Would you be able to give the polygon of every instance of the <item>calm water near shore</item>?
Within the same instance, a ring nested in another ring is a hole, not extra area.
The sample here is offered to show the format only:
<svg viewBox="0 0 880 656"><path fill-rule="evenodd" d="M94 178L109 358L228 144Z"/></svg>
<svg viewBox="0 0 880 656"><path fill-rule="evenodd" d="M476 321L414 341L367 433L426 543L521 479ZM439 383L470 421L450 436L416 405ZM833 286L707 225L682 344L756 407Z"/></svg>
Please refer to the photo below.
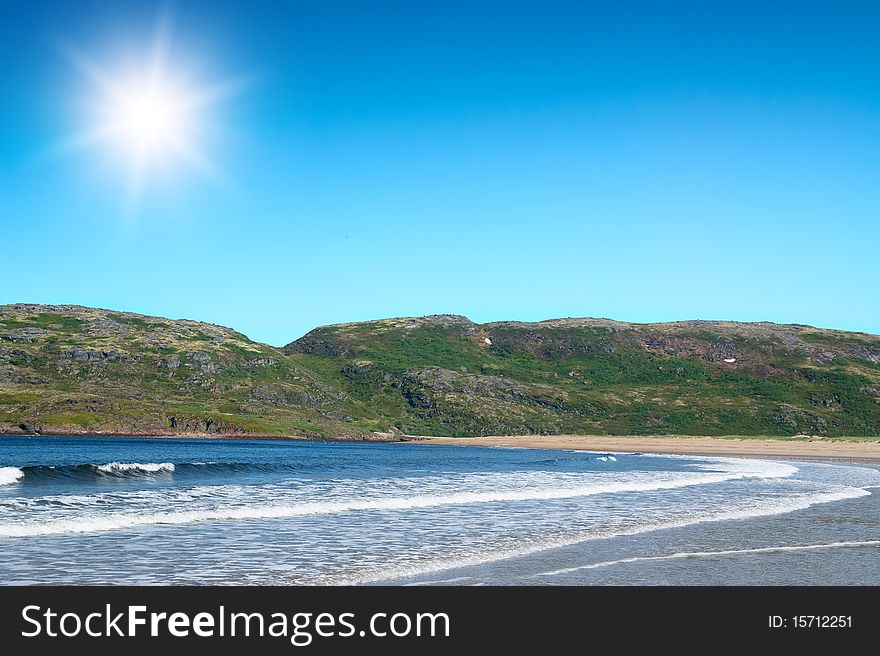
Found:
<svg viewBox="0 0 880 656"><path fill-rule="evenodd" d="M880 471L877 466L776 460L372 443L62 437L0 437L0 582L7 584L63 583L116 584L358 584L363 583L524 584L880 584Z"/></svg>

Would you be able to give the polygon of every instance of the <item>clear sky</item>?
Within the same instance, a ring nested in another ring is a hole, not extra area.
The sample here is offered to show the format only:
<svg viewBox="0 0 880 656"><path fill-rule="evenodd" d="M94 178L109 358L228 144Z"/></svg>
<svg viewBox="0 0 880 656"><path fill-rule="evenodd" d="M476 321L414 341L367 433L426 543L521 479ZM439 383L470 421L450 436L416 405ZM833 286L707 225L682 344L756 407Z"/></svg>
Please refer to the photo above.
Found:
<svg viewBox="0 0 880 656"><path fill-rule="evenodd" d="M3 256L0 302L71 303L221 323L271 344L284 344L320 324L407 315L458 313L479 321L594 315L632 321L691 319L773 320L880 333L880 4L869 2L481 2L192 1L166 5L138 2L0 0L0 242ZM72 61L71 52L83 53L105 71L149 55L159 15L165 16L165 47L172 72L196 88L236 79L233 90L197 113L198 149L213 174L177 161L156 168L131 201L124 172L108 147L66 148L83 123L94 85Z"/></svg>

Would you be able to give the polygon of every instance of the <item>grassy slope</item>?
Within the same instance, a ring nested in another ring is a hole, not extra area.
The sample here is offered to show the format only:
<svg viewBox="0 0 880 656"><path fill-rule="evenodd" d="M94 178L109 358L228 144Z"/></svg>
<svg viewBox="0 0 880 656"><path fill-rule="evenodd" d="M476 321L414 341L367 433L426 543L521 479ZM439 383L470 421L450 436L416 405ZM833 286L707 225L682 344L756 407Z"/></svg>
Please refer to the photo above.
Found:
<svg viewBox="0 0 880 656"><path fill-rule="evenodd" d="M563 320L531 324L505 323L476 325L462 318L439 317L416 320L394 320L320 328L285 348L291 354L306 353L323 362L331 359L342 376L335 384L391 417L401 431L431 434L601 433L622 434L788 435L799 433L838 435L880 435L880 337L793 326L704 322L640 325L597 320Z"/></svg>
<svg viewBox="0 0 880 656"><path fill-rule="evenodd" d="M230 328L70 306L0 306L0 430L15 431L22 425L44 431L197 432L316 435L362 435L377 431L460 435L542 433L760 435L822 434L830 436L880 434L880 337L795 326L701 322L638 325L602 320L560 320L533 324L503 323L476 325L462 317L446 316L390 320L322 327L282 349L255 343Z"/></svg>

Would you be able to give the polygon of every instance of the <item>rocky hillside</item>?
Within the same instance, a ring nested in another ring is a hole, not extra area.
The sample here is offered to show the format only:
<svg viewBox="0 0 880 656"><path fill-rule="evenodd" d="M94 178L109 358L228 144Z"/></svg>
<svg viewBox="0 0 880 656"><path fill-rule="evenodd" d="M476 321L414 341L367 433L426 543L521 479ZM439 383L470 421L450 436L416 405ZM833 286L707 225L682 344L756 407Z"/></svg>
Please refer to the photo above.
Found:
<svg viewBox="0 0 880 656"><path fill-rule="evenodd" d="M0 432L49 432L203 433L330 436L366 436L378 433L470 435L528 433L775 435L880 436L880 336L789 325L695 321L658 324L630 324L600 319L565 319L534 323L504 322L478 325L463 317L446 315L337 325L319 328L281 349L253 342L230 328L72 306L0 306Z"/></svg>
<svg viewBox="0 0 880 656"><path fill-rule="evenodd" d="M346 417L337 410L347 404L340 390L327 384L276 348L253 342L233 330L215 325L70 306L13 305L0 307L0 427L2 431L52 432L115 431L129 433L175 433L334 434L344 431Z"/></svg>

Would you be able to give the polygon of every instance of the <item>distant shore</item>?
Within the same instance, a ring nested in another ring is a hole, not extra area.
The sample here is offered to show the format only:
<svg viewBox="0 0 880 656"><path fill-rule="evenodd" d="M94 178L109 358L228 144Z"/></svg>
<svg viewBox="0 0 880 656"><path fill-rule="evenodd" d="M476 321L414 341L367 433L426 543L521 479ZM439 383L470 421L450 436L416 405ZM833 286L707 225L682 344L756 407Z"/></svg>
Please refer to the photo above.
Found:
<svg viewBox="0 0 880 656"><path fill-rule="evenodd" d="M402 434L380 433L365 435L346 435L336 436L271 434L224 432L215 432L149 431L69 430L51 430L43 432L32 432L4 430L0 426L0 437L80 437L170 439L243 440L275 440L298 441L391 442L412 441Z"/></svg>
<svg viewBox="0 0 880 656"><path fill-rule="evenodd" d="M836 459L880 463L880 437L875 441L851 441L820 438L761 438L739 437L671 436L594 436L562 435L528 436L500 436L461 438L437 437L411 437L408 441L421 444L496 447L512 447L546 449L632 452L686 455L771 457Z"/></svg>

